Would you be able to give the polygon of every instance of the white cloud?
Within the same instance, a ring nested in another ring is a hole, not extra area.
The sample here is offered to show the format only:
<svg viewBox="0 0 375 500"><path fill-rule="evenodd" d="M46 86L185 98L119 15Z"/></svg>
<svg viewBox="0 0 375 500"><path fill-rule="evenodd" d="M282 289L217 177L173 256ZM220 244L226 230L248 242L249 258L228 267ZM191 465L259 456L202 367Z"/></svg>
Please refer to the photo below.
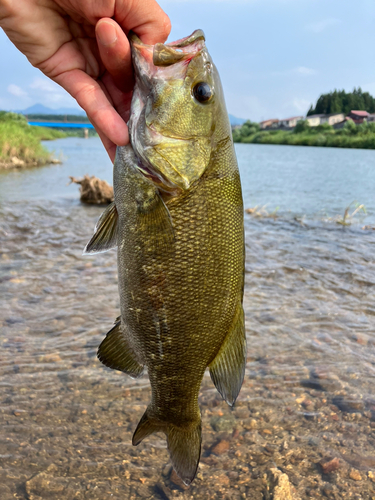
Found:
<svg viewBox="0 0 375 500"><path fill-rule="evenodd" d="M298 74L308 76L317 74L316 73L316 71L314 69L302 66L299 66L293 70L293 72Z"/></svg>
<svg viewBox="0 0 375 500"><path fill-rule="evenodd" d="M30 84L30 88L43 91L44 92L57 92L61 91L61 87L57 84L51 80L46 78L34 78L33 82Z"/></svg>
<svg viewBox="0 0 375 500"><path fill-rule="evenodd" d="M45 105L53 107L57 105L62 106L77 106L75 100L61 87L56 83L46 77L36 77L29 86L30 90L30 94L35 102L41 102Z"/></svg>
<svg viewBox="0 0 375 500"><path fill-rule="evenodd" d="M8 85L7 89L9 93L17 97L20 97L27 96L27 92L26 92L18 86L14 84L9 84L11 85Z"/></svg>
<svg viewBox="0 0 375 500"><path fill-rule="evenodd" d="M310 31L314 33L320 33L325 30L325 29L341 23L342 22L340 19L334 18L327 18L316 22L310 23L306 26L307 30Z"/></svg>

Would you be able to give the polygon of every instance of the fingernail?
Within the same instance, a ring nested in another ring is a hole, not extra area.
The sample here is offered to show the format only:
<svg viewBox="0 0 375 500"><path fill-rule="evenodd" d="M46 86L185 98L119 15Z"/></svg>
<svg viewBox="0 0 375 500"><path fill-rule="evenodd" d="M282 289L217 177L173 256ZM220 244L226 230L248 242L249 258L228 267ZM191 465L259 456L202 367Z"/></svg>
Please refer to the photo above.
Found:
<svg viewBox="0 0 375 500"><path fill-rule="evenodd" d="M115 43L117 39L117 35L115 27L110 23L106 22L102 22L98 28L97 35L101 44L105 46L109 46L114 44Z"/></svg>

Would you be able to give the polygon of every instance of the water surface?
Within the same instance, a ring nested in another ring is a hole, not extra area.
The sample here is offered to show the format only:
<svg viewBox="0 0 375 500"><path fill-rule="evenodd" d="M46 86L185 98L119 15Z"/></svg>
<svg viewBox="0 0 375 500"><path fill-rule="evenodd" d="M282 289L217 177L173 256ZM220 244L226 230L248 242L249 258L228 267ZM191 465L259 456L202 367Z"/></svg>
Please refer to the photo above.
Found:
<svg viewBox="0 0 375 500"><path fill-rule="evenodd" d="M27 170L0 172L0 500L18 499L197 498L269 498L273 467L285 472L301 498L373 498L375 494L375 334L375 242L374 155L373 151L258 145L237 145L246 208L263 207L262 216L246 215L246 284L244 301L248 344L248 359L244 385L234 409L227 408L206 375L200 397L203 423L202 463L196 480L187 492L172 478L164 438L156 434L134 449L130 438L150 398L147 375L136 381L100 365L95 351L119 312L115 251L83 258L82 251L103 208L81 205L76 185L67 186L69 176L96 175L111 182L111 165L98 139L67 138L46 144L65 160L63 164ZM337 222L351 202L365 205L367 214L357 213L346 227ZM277 208L276 216L266 216Z"/></svg>

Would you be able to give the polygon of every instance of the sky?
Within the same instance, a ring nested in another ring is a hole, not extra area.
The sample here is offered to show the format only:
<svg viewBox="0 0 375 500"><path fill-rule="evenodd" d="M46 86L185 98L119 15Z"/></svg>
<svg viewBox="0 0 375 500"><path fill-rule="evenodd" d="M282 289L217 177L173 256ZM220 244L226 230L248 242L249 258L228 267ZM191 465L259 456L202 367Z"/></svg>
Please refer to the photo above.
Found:
<svg viewBox="0 0 375 500"><path fill-rule="evenodd" d="M349 91L358 86L375 96L375 66L374 62L375 32L375 0L160 0L160 4L172 21L171 41L187 36L199 27L206 33L206 45L219 71L222 80L228 111L235 116L257 121L273 118L285 118L298 115L305 115L311 104L315 104L320 94L339 89ZM74 100L62 89L29 64L27 60L11 43L0 28L0 63L1 67L0 90L0 109L11 110L22 110L37 102L52 108L67 107L78 107Z"/></svg>

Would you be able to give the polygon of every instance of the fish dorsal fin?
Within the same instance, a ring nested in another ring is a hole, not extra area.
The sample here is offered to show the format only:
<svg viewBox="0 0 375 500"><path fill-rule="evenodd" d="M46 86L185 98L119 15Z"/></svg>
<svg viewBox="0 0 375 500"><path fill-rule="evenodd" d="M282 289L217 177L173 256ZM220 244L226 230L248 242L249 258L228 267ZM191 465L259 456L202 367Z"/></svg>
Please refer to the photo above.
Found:
<svg viewBox="0 0 375 500"><path fill-rule="evenodd" d="M142 203L138 205L139 219L139 231L143 232L147 242L145 250L154 253L163 253L171 250L173 246L175 239L174 231L171 217L169 211L162 198L158 192L154 192L152 196L146 200L142 200Z"/></svg>
<svg viewBox="0 0 375 500"><path fill-rule="evenodd" d="M121 319L118 319L115 325L107 334L105 338L100 345L98 351L98 359L106 366L123 372L134 378L139 377L143 372L143 365L138 362L127 341L121 327Z"/></svg>
<svg viewBox="0 0 375 500"><path fill-rule="evenodd" d="M215 358L209 366L210 374L212 380L219 392L228 405L233 406L241 388L245 372L246 358L246 342L244 318L244 314L242 304L238 304L237 309L232 326L225 339L218 353Z"/></svg>
<svg viewBox="0 0 375 500"><path fill-rule="evenodd" d="M117 246L118 224L118 215L115 203L113 201L106 209L100 217L96 225L94 234L86 246L84 250L83 254L92 254L105 252Z"/></svg>

